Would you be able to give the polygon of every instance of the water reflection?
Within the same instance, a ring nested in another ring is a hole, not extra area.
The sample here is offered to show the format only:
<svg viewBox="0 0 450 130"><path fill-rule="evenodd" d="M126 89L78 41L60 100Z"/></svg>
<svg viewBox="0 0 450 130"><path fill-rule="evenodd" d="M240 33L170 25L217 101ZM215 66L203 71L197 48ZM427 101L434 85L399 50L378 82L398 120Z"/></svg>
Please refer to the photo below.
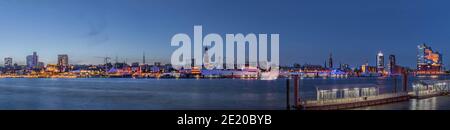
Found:
<svg viewBox="0 0 450 130"><path fill-rule="evenodd" d="M433 98L421 99L412 99L410 102L410 104L409 109L412 110L436 110L436 106L437 98L435 97L431 97Z"/></svg>

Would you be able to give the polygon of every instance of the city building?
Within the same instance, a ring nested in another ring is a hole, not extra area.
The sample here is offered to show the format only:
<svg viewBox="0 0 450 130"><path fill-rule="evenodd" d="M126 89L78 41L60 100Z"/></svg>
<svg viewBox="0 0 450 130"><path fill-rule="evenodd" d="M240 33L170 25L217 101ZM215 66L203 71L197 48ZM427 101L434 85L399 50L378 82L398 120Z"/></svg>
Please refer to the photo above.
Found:
<svg viewBox="0 0 450 130"><path fill-rule="evenodd" d="M139 64L139 62L133 62L131 65L131 71L134 72L140 72L141 70L140 71L141 67Z"/></svg>
<svg viewBox="0 0 450 130"><path fill-rule="evenodd" d="M38 62L36 66L35 67L35 68L40 69L44 68L45 67L45 63L43 62Z"/></svg>
<svg viewBox="0 0 450 130"><path fill-rule="evenodd" d="M432 50L432 48L428 46L424 43L425 44L418 45L417 64L417 73L420 74L439 74L443 73L442 54L438 52Z"/></svg>
<svg viewBox="0 0 450 130"><path fill-rule="evenodd" d="M154 66L160 67L161 66L161 62L156 62L155 61Z"/></svg>
<svg viewBox="0 0 450 130"><path fill-rule="evenodd" d="M34 63L33 60L33 56L32 55L28 55L26 58L27 69L28 68L32 68L36 65L32 63Z"/></svg>
<svg viewBox="0 0 450 130"><path fill-rule="evenodd" d="M383 73L385 68L384 61L384 55L381 51L377 54L376 59L376 64L378 73Z"/></svg>
<svg viewBox="0 0 450 130"><path fill-rule="evenodd" d="M37 67L39 64L38 56L36 52L33 52L32 59L32 60L34 67Z"/></svg>
<svg viewBox="0 0 450 130"><path fill-rule="evenodd" d="M69 59L67 54L61 54L59 55L58 56L57 66L58 66L60 72L67 72L69 68Z"/></svg>
<svg viewBox="0 0 450 130"><path fill-rule="evenodd" d="M390 74L394 74L395 73L394 70L395 72L396 63L396 59L395 55L389 55L389 62L388 69L390 73Z"/></svg>
<svg viewBox="0 0 450 130"><path fill-rule="evenodd" d="M30 68L37 68L38 66L38 62L39 62L37 53L35 52L33 52L33 55L28 55L26 58L27 67Z"/></svg>
<svg viewBox="0 0 450 130"><path fill-rule="evenodd" d="M58 55L58 61L57 65L60 66L69 66L69 59L67 54L62 54Z"/></svg>
<svg viewBox="0 0 450 130"><path fill-rule="evenodd" d="M13 65L13 59L11 57L8 57L4 58L4 66L7 67L12 67Z"/></svg>

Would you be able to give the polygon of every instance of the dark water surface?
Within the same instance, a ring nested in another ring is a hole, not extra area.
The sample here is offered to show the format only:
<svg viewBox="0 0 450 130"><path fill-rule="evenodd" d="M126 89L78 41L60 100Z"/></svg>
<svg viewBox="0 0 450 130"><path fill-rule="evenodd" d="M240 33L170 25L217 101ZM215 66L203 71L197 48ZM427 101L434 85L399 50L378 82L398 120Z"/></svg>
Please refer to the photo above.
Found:
<svg viewBox="0 0 450 130"><path fill-rule="evenodd" d="M0 79L0 109L67 109L71 110L86 109L99 109L103 110L114 109L143 109L156 110L167 109L171 110L190 109L259 109L285 109L286 95L286 79L280 79L272 81L229 79L104 79L100 78L82 79L6 79ZM314 98L316 86L340 85L345 84L378 84L383 86L381 92L389 92L393 91L393 80L389 78L346 78L344 79L302 79L300 83L300 87L302 98ZM368 109L407 110L414 110L418 109L435 110L450 109L450 97L444 96L432 98L384 105L359 108L364 110ZM401 81L398 79L398 88L400 92ZM411 78L409 81L410 85L416 79ZM448 77L440 77L440 79L445 79Z"/></svg>

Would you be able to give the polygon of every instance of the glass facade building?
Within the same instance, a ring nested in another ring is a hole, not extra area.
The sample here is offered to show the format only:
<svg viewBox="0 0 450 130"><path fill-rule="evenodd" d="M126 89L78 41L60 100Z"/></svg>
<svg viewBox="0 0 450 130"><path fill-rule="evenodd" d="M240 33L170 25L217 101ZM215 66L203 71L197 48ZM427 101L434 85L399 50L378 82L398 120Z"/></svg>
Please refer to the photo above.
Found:
<svg viewBox="0 0 450 130"><path fill-rule="evenodd" d="M440 72L444 71L442 69L442 54L438 53L440 52L433 51L431 47L430 47L425 44L420 44L422 45L418 45L417 64L417 72L420 74L431 74Z"/></svg>

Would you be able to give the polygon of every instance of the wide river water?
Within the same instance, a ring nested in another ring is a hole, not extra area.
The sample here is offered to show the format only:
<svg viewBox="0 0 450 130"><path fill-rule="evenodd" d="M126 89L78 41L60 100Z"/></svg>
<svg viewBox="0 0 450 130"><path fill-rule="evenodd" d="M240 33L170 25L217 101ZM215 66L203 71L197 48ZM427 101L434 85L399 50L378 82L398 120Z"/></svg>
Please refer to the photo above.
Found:
<svg viewBox="0 0 450 130"><path fill-rule="evenodd" d="M16 79L8 78L0 79L0 109L42 110L108 110L112 109L117 110L127 110L131 109L148 110L193 110L228 109L236 110L247 109L255 110L278 109L285 109L286 95L286 79L280 79L272 81L229 79L128 79L112 78L108 79L100 78L74 79L32 79L20 78ZM394 84L394 80L390 78L334 78L324 79L321 78L317 79L302 79L300 82L300 93L303 98L313 98L315 94L315 90L317 86L343 85L360 84L376 84L381 85L381 92L391 92ZM361 108L357 108L364 110L443 110L450 110L450 96L442 96L427 99L413 100L404 102ZM418 79L410 77L409 84ZM398 83L398 91L400 91L401 81L399 78ZM439 79L448 79L448 77L439 77Z"/></svg>

